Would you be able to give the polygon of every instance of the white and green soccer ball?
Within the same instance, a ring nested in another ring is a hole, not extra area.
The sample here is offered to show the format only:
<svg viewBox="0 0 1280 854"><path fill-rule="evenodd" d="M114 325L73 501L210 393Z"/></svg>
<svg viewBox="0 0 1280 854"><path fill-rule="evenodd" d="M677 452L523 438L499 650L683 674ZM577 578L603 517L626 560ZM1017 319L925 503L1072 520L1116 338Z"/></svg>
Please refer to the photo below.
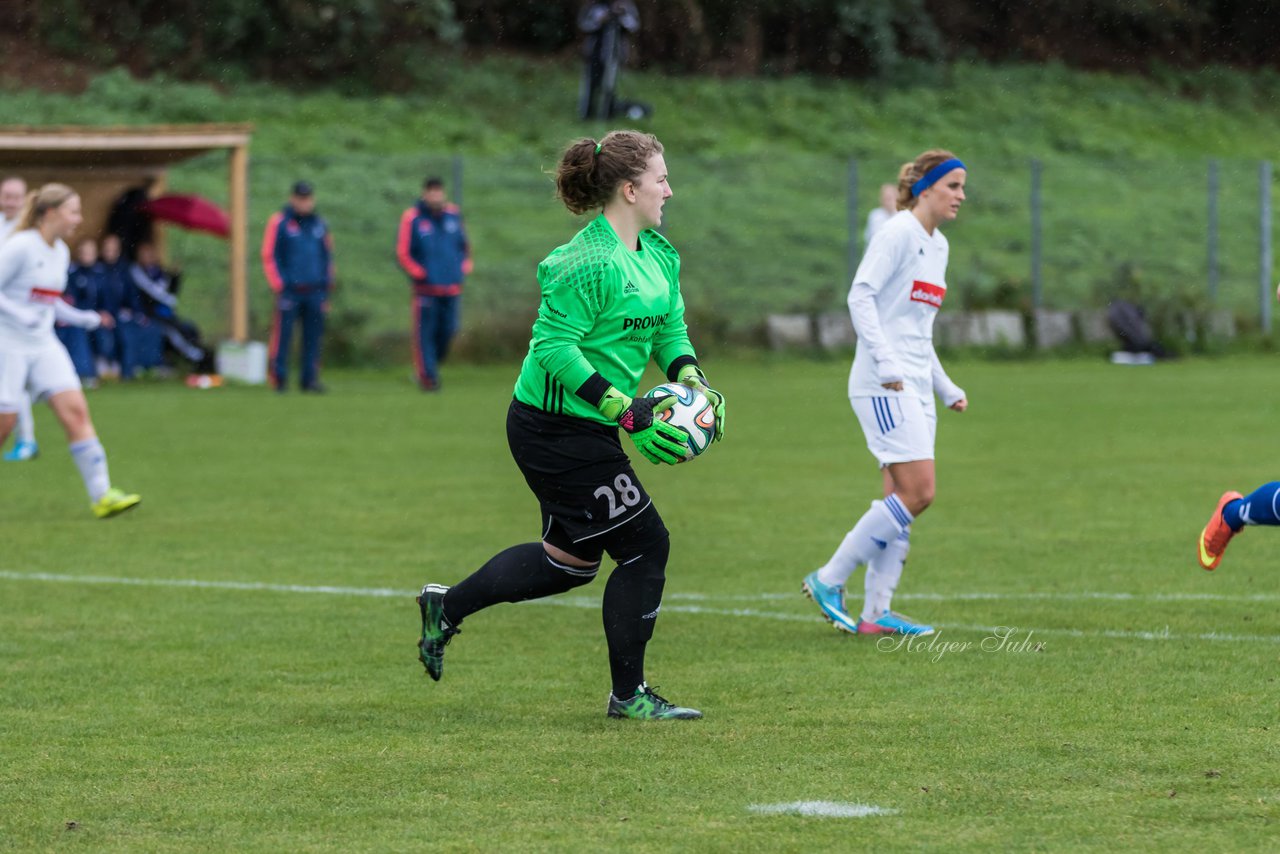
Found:
<svg viewBox="0 0 1280 854"><path fill-rule="evenodd" d="M713 406L702 393L681 383L666 383L649 390L645 396L660 399L673 396L678 400L674 406L657 414L658 418L680 429L685 435L686 454L683 461L688 461L701 454L710 446L715 433L715 419Z"/></svg>

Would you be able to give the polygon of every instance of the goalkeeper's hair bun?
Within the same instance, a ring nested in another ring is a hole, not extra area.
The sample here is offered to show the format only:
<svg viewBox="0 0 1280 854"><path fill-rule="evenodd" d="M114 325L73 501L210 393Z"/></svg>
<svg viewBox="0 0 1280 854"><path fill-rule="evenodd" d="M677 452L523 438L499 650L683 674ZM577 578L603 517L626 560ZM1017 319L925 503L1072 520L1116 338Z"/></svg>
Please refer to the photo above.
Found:
<svg viewBox="0 0 1280 854"><path fill-rule="evenodd" d="M614 130L600 140L581 138L570 144L563 153L555 174L556 195L571 213L581 214L604 207L623 182L636 179L644 172L651 157L664 151L659 140L652 134L628 130Z"/></svg>

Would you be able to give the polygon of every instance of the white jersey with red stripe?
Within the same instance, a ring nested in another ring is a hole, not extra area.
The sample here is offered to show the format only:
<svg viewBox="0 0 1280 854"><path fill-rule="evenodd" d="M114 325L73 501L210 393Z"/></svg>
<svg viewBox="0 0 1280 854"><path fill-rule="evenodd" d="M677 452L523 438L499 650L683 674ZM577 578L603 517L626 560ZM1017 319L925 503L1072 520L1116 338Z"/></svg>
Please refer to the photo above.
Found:
<svg viewBox="0 0 1280 854"><path fill-rule="evenodd" d="M69 249L60 238L51 245L34 228L14 233L0 245L0 348L11 351L33 351L56 339L53 330L55 320L86 328L96 328L102 321L97 313L73 308L63 300L69 265Z"/></svg>
<svg viewBox="0 0 1280 854"><path fill-rule="evenodd" d="M849 397L883 396L896 394L882 387L884 366L892 365L904 383L903 393L927 399L932 396L935 386L933 369L936 361L932 340L933 323L946 295L947 241L938 228L930 235L910 211L904 210L891 217L873 236L857 270L850 293L850 308L859 337L848 386ZM855 294L871 292L880 333L879 339L855 310Z"/></svg>

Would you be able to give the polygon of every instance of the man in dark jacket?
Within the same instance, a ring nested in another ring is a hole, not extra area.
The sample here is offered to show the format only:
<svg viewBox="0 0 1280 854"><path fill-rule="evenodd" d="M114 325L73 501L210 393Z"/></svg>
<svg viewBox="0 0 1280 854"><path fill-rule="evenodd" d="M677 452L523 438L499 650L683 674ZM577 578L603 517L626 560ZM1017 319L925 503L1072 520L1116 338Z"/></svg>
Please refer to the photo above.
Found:
<svg viewBox="0 0 1280 854"><path fill-rule="evenodd" d="M415 364L419 384L424 391L436 391L440 385L438 365L446 357L450 343L458 330L461 294L464 279L472 270L469 244L459 208L447 201L443 183L438 177L429 177L424 183L421 199L402 214L397 239L397 259L412 282L413 290L412 314Z"/></svg>
<svg viewBox="0 0 1280 854"><path fill-rule="evenodd" d="M261 255L267 281L277 296L270 350L271 379L277 392L285 391L287 384L287 360L295 319L300 319L302 326L301 389L305 392L321 393L325 390L318 378L323 327L333 280L332 237L326 222L315 211L314 189L307 181L298 181L293 185L287 206L270 217L265 229Z"/></svg>

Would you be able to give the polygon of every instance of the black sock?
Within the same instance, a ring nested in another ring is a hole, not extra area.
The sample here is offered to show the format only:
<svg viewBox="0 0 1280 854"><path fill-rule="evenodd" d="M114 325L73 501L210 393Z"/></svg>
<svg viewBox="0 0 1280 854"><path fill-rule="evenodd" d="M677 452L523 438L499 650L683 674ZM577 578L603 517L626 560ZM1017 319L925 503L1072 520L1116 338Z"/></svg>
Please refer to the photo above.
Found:
<svg viewBox="0 0 1280 854"><path fill-rule="evenodd" d="M496 555L477 571L449 589L443 600L444 613L449 623L455 626L472 613L501 602L516 602L539 598L563 592L590 582L595 576L599 565L581 568L558 564L548 557L541 541L511 547Z"/></svg>
<svg viewBox="0 0 1280 854"><path fill-rule="evenodd" d="M614 696L624 700L631 697L644 679L645 648L652 636L665 582L665 568L669 553L669 540L663 531L662 537L649 545L642 554L624 559L613 571L607 583L603 600L603 619L609 654Z"/></svg>

